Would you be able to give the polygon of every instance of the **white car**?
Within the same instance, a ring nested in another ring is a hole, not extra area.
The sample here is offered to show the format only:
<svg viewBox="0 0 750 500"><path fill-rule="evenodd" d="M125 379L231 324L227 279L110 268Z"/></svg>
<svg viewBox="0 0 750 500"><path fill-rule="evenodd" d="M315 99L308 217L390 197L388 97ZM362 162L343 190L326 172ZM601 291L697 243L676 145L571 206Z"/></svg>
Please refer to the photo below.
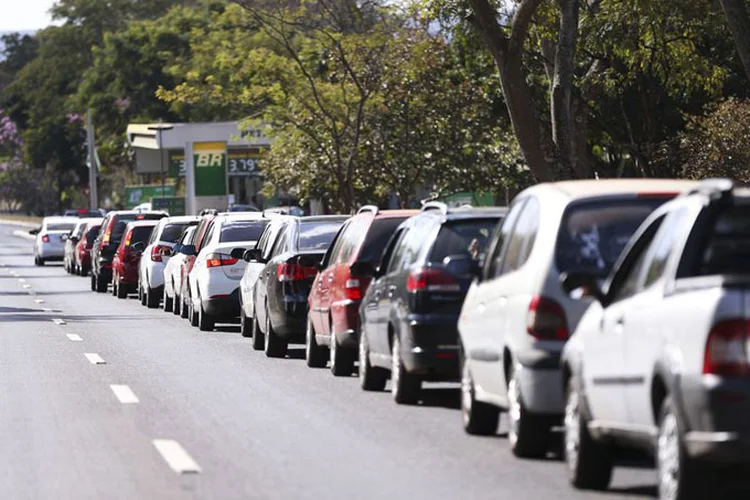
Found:
<svg viewBox="0 0 750 500"><path fill-rule="evenodd" d="M161 219L153 231L139 262L139 286L143 295L144 293L147 307L152 308L157 308L164 293L164 269L172 254L172 249L179 240L187 227L197 225L199 220L198 216L175 216Z"/></svg>
<svg viewBox="0 0 750 500"><path fill-rule="evenodd" d="M253 306L254 302L255 285L258 280L259 274L270 256L275 242L284 226L284 222L289 218L285 216L278 216L272 218L270 223L266 227L255 247L244 255L244 259L248 262L243 276L240 282L240 307L241 333L243 337L253 337L252 329L254 314ZM254 343L258 342L258 348L263 348L263 339L254 339ZM257 257L261 257L261 261L257 261Z"/></svg>
<svg viewBox="0 0 750 500"><path fill-rule="evenodd" d="M30 234L36 235L33 250L35 265L42 266L48 261L60 261L64 260L65 241L62 236L69 234L81 220L77 217L51 216L43 218L42 225L40 228L29 231Z"/></svg>
<svg viewBox="0 0 750 500"><path fill-rule="evenodd" d="M657 209L637 231L603 288L595 275L573 272L564 281L565 288L576 298L585 295L594 299L563 353L563 377L560 388L566 390L565 427L565 457L571 483L578 488L604 489L609 486L617 446L644 448L654 451L658 472L658 496L660 500L730 498L719 488L732 479L741 479L745 486L750 485L746 472L750 463L750 260L750 190L734 188L730 180L711 180ZM717 474L720 470L740 472L725 476ZM746 494L732 498L748 498Z"/></svg>
<svg viewBox="0 0 750 500"><path fill-rule="evenodd" d="M696 183L670 180L589 180L539 184L520 193L512 203L507 216L492 237L483 265L467 294L458 323L461 346L461 409L465 431L474 434L492 434L496 432L499 411L507 409L509 416L509 439L512 451L518 456L541 457L547 452L550 441L550 429L562 421L564 402L561 386L560 355L570 332L574 330L588 303L571 299L558 281L561 273L584 270L605 278L632 235L643 221L654 209Z"/></svg>
<svg viewBox="0 0 750 500"><path fill-rule="evenodd" d="M203 331L211 331L217 321L233 320L239 316L239 285L247 263L242 257L246 250L254 248L269 219L261 213L239 213L235 215L219 215L212 220L206 231L201 250L196 257L194 265L188 276L189 316L192 326L197 326Z"/></svg>
<svg viewBox="0 0 750 500"><path fill-rule="evenodd" d="M197 229L197 225L188 227L184 232L180 240L172 249L172 254L164 268L164 295L163 302L165 312L172 312L176 315L180 315L181 298L180 297L180 287L182 280L180 275L181 269L181 264L185 257L181 250L184 245L191 244Z"/></svg>

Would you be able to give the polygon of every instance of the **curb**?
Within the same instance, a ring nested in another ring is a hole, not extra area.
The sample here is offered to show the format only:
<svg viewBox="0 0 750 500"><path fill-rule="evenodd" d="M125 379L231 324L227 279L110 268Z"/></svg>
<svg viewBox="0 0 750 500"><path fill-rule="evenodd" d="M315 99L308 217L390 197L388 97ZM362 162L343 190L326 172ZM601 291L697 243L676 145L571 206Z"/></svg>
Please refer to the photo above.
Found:
<svg viewBox="0 0 750 500"><path fill-rule="evenodd" d="M8 225L13 226L30 228L30 229L38 227L42 224L39 223L35 224L36 223L30 223L20 222L12 220L8 220L0 218L0 225Z"/></svg>
<svg viewBox="0 0 750 500"><path fill-rule="evenodd" d="M36 237L26 232L26 231L17 230L12 233L14 236L22 238L31 241L35 241Z"/></svg>

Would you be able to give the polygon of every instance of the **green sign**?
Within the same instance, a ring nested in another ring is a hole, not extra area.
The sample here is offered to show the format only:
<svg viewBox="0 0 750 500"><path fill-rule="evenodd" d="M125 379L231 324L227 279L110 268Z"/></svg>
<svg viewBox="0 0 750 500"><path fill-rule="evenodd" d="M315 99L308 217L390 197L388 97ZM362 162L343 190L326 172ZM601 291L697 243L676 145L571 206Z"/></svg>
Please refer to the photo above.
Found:
<svg viewBox="0 0 750 500"><path fill-rule="evenodd" d="M228 175L231 177L243 177L256 176L260 175L259 165L262 154L261 150L257 148L250 148L246 149L230 149L228 153Z"/></svg>
<svg viewBox="0 0 750 500"><path fill-rule="evenodd" d="M171 185L165 185L162 190L162 185L139 185L137 186L125 186L125 204L127 208L132 208L143 203L151 202L152 198L163 196L175 196L175 186Z"/></svg>
<svg viewBox="0 0 750 500"><path fill-rule="evenodd" d="M194 143L195 187L195 196L225 196L227 192L226 161L226 144L221 142Z"/></svg>
<svg viewBox="0 0 750 500"><path fill-rule="evenodd" d="M169 177L173 178L182 177L186 176L186 170L184 150L178 149L180 150L169 150L168 154L169 170Z"/></svg>
<svg viewBox="0 0 750 500"><path fill-rule="evenodd" d="M493 206L495 201L492 192L462 192L461 193L457 193L442 198L441 200L450 206L455 207L459 207L463 205L471 205L476 207L483 206Z"/></svg>
<svg viewBox="0 0 750 500"><path fill-rule="evenodd" d="M185 198L181 197L156 197L152 199L152 208L155 210L163 210L167 212L172 216L179 216L186 215L186 207Z"/></svg>

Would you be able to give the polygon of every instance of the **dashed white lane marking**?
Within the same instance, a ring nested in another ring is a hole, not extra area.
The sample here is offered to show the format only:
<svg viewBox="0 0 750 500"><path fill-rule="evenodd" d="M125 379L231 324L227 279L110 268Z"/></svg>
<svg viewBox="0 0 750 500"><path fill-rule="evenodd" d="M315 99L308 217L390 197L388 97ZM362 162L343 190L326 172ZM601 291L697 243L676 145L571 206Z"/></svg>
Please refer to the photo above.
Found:
<svg viewBox="0 0 750 500"><path fill-rule="evenodd" d="M90 363L95 365L102 364L106 364L106 361L97 354L95 353L84 353L84 355Z"/></svg>
<svg viewBox="0 0 750 500"><path fill-rule="evenodd" d="M63 311L61 309L47 308L42 308L43 312L52 313L58 313Z"/></svg>
<svg viewBox="0 0 750 500"><path fill-rule="evenodd" d="M81 342L83 339L77 334L67 334L67 338L71 341L76 342Z"/></svg>
<svg viewBox="0 0 750 500"><path fill-rule="evenodd" d="M35 302L38 304L42 304L46 302L42 299L35 299Z"/></svg>
<svg viewBox="0 0 750 500"><path fill-rule="evenodd" d="M177 441L164 439L156 439L151 442L173 471L178 474L193 473L197 473L201 472L201 468L197 464Z"/></svg>
<svg viewBox="0 0 750 500"><path fill-rule="evenodd" d="M119 401L123 404L132 404L139 403L139 399L131 389L126 385L110 385L111 389Z"/></svg>
<svg viewBox="0 0 750 500"><path fill-rule="evenodd" d="M25 283L26 281L26 279L22 278L18 278L18 281L22 283Z"/></svg>
<svg viewBox="0 0 750 500"><path fill-rule="evenodd" d="M60 318L54 318L53 317L52 322L59 326L65 325L67 324L66 321Z"/></svg>
<svg viewBox="0 0 750 500"><path fill-rule="evenodd" d="M22 287L26 289L32 288L31 287L31 285L26 283L27 284L23 284Z"/></svg>

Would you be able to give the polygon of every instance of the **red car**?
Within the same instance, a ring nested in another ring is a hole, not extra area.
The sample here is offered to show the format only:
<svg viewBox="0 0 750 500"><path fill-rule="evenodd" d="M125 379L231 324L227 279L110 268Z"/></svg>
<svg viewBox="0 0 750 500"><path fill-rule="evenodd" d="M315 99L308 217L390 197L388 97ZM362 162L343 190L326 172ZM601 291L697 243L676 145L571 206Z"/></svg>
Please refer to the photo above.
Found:
<svg viewBox="0 0 750 500"><path fill-rule="evenodd" d="M113 294L122 299L127 298L128 293L134 293L138 288L139 265L142 253L150 236L159 221L151 220L129 222L124 231L122 240L115 253L113 261Z"/></svg>
<svg viewBox="0 0 750 500"><path fill-rule="evenodd" d="M94 242L100 231L103 218L91 219L86 225L83 232L83 236L77 243L74 250L74 266L76 273L86 277L91 268L91 251Z"/></svg>
<svg viewBox="0 0 750 500"><path fill-rule="evenodd" d="M408 218L420 212L415 210L393 210L381 211L375 206L366 206L346 222L333 241L321 265L322 272L318 273L308 299L309 308L306 337L306 364L311 367L324 367L330 357L333 375L351 375L357 357L359 324L359 304L371 280L357 271L362 267L377 268L384 248L399 225Z"/></svg>

